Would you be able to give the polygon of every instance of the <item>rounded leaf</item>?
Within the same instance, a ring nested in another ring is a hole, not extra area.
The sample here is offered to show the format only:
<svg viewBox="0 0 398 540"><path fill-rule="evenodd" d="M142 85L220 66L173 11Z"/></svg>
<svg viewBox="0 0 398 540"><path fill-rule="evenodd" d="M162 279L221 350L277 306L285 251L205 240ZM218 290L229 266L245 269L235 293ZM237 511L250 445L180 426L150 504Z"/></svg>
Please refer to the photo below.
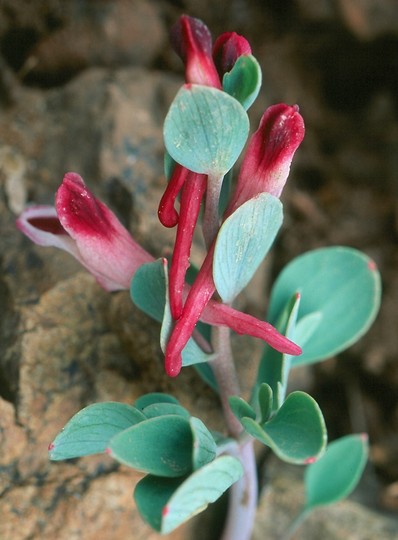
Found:
<svg viewBox="0 0 398 540"><path fill-rule="evenodd" d="M248 283L269 250L282 223L283 216L282 205L279 199L267 193L260 193L242 205L226 219L219 231L216 242L213 263L213 278L218 292L225 303L231 303L234 299Z"/></svg>
<svg viewBox="0 0 398 540"><path fill-rule="evenodd" d="M248 110L249 108L255 100L261 87L262 75L260 66L254 56L250 55L243 55L238 58L231 71L226 73L223 78L223 90L235 98L241 103L245 110Z"/></svg>
<svg viewBox="0 0 398 540"><path fill-rule="evenodd" d="M149 393L139 397L134 403L134 406L142 411L144 408L154 404L166 403L179 405L179 401L171 395L165 393L157 392Z"/></svg>
<svg viewBox="0 0 398 540"><path fill-rule="evenodd" d="M359 481L367 461L368 455L368 439L366 434L346 436L330 443L323 457L306 468L305 477L306 498L305 509L307 511L317 506L330 504L342 499L349 495L357 485Z"/></svg>
<svg viewBox="0 0 398 540"><path fill-rule="evenodd" d="M320 456L325 449L327 437L325 424L321 410L315 400L306 393L298 391L290 394L275 415L267 423L260 425L250 418L243 418L241 422L246 431L251 435L272 449L279 458L286 462L303 464Z"/></svg>
<svg viewBox="0 0 398 540"><path fill-rule="evenodd" d="M200 419L191 416L190 422L193 438L193 446L192 459L193 469L196 470L202 467L216 458L217 447L216 443L211 433Z"/></svg>
<svg viewBox="0 0 398 540"><path fill-rule="evenodd" d="M140 471L165 477L178 477L188 474L192 469L192 449L193 439L189 421L181 416L174 415L161 416L146 420L135 426L120 433L111 439L109 446L111 456L120 462Z"/></svg>
<svg viewBox="0 0 398 540"><path fill-rule="evenodd" d="M61 460L74 458L104 452L108 446L109 442L114 435L144 420L145 416L136 408L126 404L116 402L95 403L83 409L71 418L49 447L49 458L52 460Z"/></svg>
<svg viewBox="0 0 398 540"><path fill-rule="evenodd" d="M233 484L243 475L243 469L239 460L231 456L221 456L193 473L183 480L177 479L164 478L148 475L137 484L134 493L135 502L140 513L147 523L162 534L167 534L192 517L207 508L208 504L215 501Z"/></svg>
<svg viewBox="0 0 398 540"><path fill-rule="evenodd" d="M334 355L350 346L362 336L373 322L379 309L381 292L380 276L375 264L370 258L355 249L344 247L319 248L293 260L279 275L272 290L268 319L272 323L276 321L292 295L296 292L300 293L301 300L294 339L302 346L303 351L301 355L292 359L292 367L318 361ZM300 342L301 334L305 335L306 341ZM301 319L303 323L303 333L301 327ZM307 327L313 325L313 331ZM314 313L311 319L306 318Z"/></svg>
<svg viewBox="0 0 398 540"><path fill-rule="evenodd" d="M189 420L191 416L189 412L185 408L178 404L172 403L152 403L143 409L142 411L146 418L154 418L159 416L170 415L178 415L183 417Z"/></svg>
<svg viewBox="0 0 398 540"><path fill-rule="evenodd" d="M164 140L167 151L174 160L193 172L206 174L220 177L230 170L239 156L245 144L249 129L249 121L245 111L238 101L224 92L217 89L205 86L190 84L182 87L172 103L164 123Z"/></svg>

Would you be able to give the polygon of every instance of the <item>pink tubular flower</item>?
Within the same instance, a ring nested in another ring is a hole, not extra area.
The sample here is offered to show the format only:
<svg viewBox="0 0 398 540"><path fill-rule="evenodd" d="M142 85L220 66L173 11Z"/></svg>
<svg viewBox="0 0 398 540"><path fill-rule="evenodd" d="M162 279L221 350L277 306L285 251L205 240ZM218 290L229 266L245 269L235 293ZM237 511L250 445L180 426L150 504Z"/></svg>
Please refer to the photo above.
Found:
<svg viewBox="0 0 398 540"><path fill-rule="evenodd" d="M212 57L212 40L210 32L206 25L200 20L183 14L172 28L171 33L172 44L176 52L181 58L185 64L186 69L185 76L187 83L200 84L221 89L221 83L215 66Z"/></svg>
<svg viewBox="0 0 398 540"><path fill-rule="evenodd" d="M237 182L237 186L224 217L226 218L245 202L260 193L267 192L279 198L287 179L293 157L304 136L304 123L297 106L290 106L282 104L269 107L263 115L260 126L251 138L244 159ZM195 282L188 293L183 309L170 337L165 353L166 370L171 374L179 371L181 363L181 353L195 326L216 289L212 276L212 270L214 247L214 242L206 256ZM278 342L280 335L272 326L266 333L262 335L262 339L281 352L292 354L300 354L299 348L290 343ZM250 325L253 321L244 321L243 317L234 318L235 331L255 335ZM231 319L226 325L233 328ZM260 331L266 331L264 327ZM226 316L224 312L224 322Z"/></svg>
<svg viewBox="0 0 398 540"><path fill-rule="evenodd" d="M55 208L50 206L35 206L27 208L17 220L17 227L34 242L43 246L52 246L60 248L72 254L88 271L92 273L100 285L109 292L129 288L131 279L138 267L145 263L153 261L153 257L134 241L128 232L109 208L100 201L88 190L80 176L74 173L67 173L57 193Z"/></svg>
<svg viewBox="0 0 398 540"><path fill-rule="evenodd" d="M240 171L235 191L226 212L227 216L248 200L260 193L267 192L279 198L288 177L293 156L303 139L305 131L304 122L297 105L291 106L282 103L268 107L260 122L259 128L250 139Z"/></svg>
<svg viewBox="0 0 398 540"><path fill-rule="evenodd" d="M213 58L221 78L226 73L232 70L233 67L239 57L250 55L252 51L249 43L244 37L239 35L234 32L227 32L220 35L216 40L213 47Z"/></svg>
<svg viewBox="0 0 398 540"><path fill-rule="evenodd" d="M17 220L17 227L29 238L38 245L57 247L70 253L93 275L104 289L111 291L129 289L131 280L135 272L142 264L153 262L154 258L139 245L133 239L110 209L100 201L88 190L80 176L74 173L67 173L57 193L55 206L33 206L26 209ZM199 306L203 321L216 326L228 326L239 333L245 333L263 339L279 350L298 354L299 348L281 335L270 325L210 299L214 291L212 279L204 302L194 293L189 301ZM179 332L173 333L180 354L174 354L171 362L166 359L166 372L173 377L181 370L181 351L191 336L198 318L192 325L190 320ZM195 284L196 289L203 296L203 289ZM185 293L189 295L189 287L184 285ZM184 253L178 257L184 260ZM185 218L181 216L182 224Z"/></svg>

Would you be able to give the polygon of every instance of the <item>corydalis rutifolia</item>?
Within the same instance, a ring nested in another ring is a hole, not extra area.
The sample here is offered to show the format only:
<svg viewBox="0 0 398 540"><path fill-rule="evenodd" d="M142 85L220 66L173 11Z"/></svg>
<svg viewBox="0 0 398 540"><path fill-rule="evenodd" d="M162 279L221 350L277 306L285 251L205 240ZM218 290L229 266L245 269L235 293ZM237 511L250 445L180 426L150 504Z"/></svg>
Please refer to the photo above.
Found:
<svg viewBox="0 0 398 540"><path fill-rule="evenodd" d="M16 221L20 230L38 245L62 248L74 256L107 291L129 290L133 303L161 323L160 342L164 354L166 375L175 377L183 369L194 369L219 396L225 419L225 434L215 433L170 395L154 393L136 397L133 404L110 402L90 404L72 417L48 447L52 461L103 453L146 474L133 491L136 505L144 520L156 530L166 535L230 489L230 502L222 540L249 540L255 516L258 491L253 441L258 440L286 462L305 465L306 498L296 524L315 507L333 502L347 495L359 480L367 458L367 437L363 434L344 437L327 445L327 433L322 413L314 398L302 391L288 392L288 379L291 369L334 356L357 341L370 326L378 311L380 299L380 279L375 262L361 252L347 247L324 248L308 252L290 262L280 273L264 302L269 306L264 321L232 307L237 296L246 287L271 248L283 220L282 196L293 158L304 137L304 122L297 105L280 103L268 107L251 137L247 112L261 88L261 70L247 40L233 32L223 34L213 43L209 29L199 20L183 15L172 29L172 44L185 65L185 81L171 105L164 122L165 163L166 179L164 193L159 204L158 216L162 225L176 229L175 244L169 261L156 258L137 243L111 210L93 194L77 173L67 173L57 192L54 206L29 206ZM265 343L250 396L241 397L240 383L236 370L231 331L261 339ZM201 229L205 254L199 269L193 269L190 264L193 234ZM235 163L245 148L238 173L234 176Z"/></svg>

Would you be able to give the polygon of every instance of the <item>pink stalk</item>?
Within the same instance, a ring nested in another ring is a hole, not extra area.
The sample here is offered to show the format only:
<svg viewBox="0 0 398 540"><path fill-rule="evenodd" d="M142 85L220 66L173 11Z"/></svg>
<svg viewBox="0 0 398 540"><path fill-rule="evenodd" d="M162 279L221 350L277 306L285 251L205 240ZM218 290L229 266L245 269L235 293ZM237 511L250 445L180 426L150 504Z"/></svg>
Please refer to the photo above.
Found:
<svg viewBox="0 0 398 540"><path fill-rule="evenodd" d="M206 187L206 175L189 172L188 176L182 189L180 204L180 214L170 269L169 284L170 307L174 321L180 317L182 310L182 295L185 282L185 276L190 263L189 259L193 235L200 209L201 203Z"/></svg>

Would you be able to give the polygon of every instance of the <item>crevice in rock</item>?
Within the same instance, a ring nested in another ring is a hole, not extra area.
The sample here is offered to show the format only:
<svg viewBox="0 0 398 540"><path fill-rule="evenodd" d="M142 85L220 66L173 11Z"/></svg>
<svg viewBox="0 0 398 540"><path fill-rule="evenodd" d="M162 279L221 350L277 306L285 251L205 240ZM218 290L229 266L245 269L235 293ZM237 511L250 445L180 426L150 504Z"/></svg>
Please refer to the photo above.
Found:
<svg viewBox="0 0 398 540"><path fill-rule="evenodd" d="M9 289L4 281L0 279L0 304L2 307L2 315L0 319L0 396L4 399L14 404L16 403L19 379L19 355L16 347L16 343L18 320L18 315L14 308Z"/></svg>

